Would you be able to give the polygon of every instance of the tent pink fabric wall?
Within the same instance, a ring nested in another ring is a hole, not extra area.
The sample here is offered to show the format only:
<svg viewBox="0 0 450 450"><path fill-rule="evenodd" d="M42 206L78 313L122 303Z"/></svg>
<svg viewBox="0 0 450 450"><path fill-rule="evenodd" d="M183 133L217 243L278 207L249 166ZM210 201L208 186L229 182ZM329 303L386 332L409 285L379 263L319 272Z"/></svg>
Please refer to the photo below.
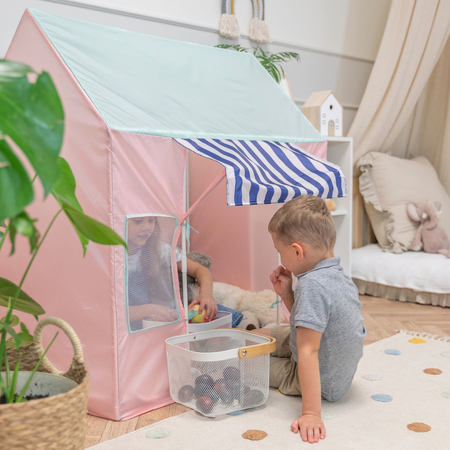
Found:
<svg viewBox="0 0 450 450"><path fill-rule="evenodd" d="M23 289L44 306L47 315L57 316L65 320L74 328L82 343L86 363L90 371L89 411L93 414L116 420L123 420L172 402L169 395L164 342L167 337L186 333L183 312L178 324L134 334L128 334L124 309L123 274L124 253L122 247L108 247L90 243L86 257L82 257L81 245L67 218L60 215L34 263ZM77 196L86 213L113 228L119 235L123 235L125 214L168 213L180 219L182 214L184 171L186 150L171 139L123 133L109 130L100 116L29 13L25 13L6 57L29 64L38 72L45 70L51 74L62 100L66 121L62 156L68 160L77 181ZM1 269L4 276L18 282L29 258L26 248L26 241L22 241L16 254ZM59 337L49 354L51 361L62 370L68 367L73 351L67 339ZM39 201L29 210L32 216L39 218L38 227L42 232L59 207L52 197L44 203ZM25 321L34 331L35 321L26 316ZM45 333L44 343L50 340L50 333Z"/></svg>
<svg viewBox="0 0 450 450"><path fill-rule="evenodd" d="M182 215L186 150L172 139L114 131L111 131L114 164L112 169L113 187L113 216L116 223L116 231L123 230L124 219L127 214L166 214L174 216L180 221ZM186 333L183 309L178 291L178 304L181 318L178 323L137 333L128 334L124 303L124 253L122 248L116 247L114 251L114 263L115 267L114 294L116 308L117 330L118 400L121 419L125 419L173 402L168 391L167 359L165 352L165 340L170 337ZM174 278L178 279L175 265Z"/></svg>

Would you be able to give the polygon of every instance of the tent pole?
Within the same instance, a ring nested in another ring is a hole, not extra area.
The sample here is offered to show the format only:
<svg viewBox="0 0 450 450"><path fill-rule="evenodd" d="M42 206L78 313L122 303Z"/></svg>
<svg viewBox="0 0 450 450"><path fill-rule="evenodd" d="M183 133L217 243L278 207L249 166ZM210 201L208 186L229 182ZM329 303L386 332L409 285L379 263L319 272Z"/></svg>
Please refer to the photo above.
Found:
<svg viewBox="0 0 450 450"><path fill-rule="evenodd" d="M196 201L189 209L187 212L184 212L183 221L187 221L186 220L204 199L222 180L226 175L225 169L223 169L223 170L213 181L210 185L205 191Z"/></svg>
<svg viewBox="0 0 450 450"><path fill-rule="evenodd" d="M280 325L281 321L281 297L277 294L276 293L277 309L277 325ZM280 254L281 253L277 252L277 262L279 267L281 264L281 259ZM280 203L279 202L277 205L277 212L281 207Z"/></svg>
<svg viewBox="0 0 450 450"><path fill-rule="evenodd" d="M279 295L277 294L276 293L277 309L277 325L280 325L281 321L281 299ZM278 267L281 263L280 262L280 257L278 253Z"/></svg>
<svg viewBox="0 0 450 450"><path fill-rule="evenodd" d="M187 326L188 328L188 304L187 281L187 263L186 240L186 226L185 217L183 217L182 230L182 286L184 311L186 324L186 332L188 333ZM183 216L187 215L186 214L187 196L187 167L185 164L184 175L183 203Z"/></svg>
<svg viewBox="0 0 450 450"><path fill-rule="evenodd" d="M225 169L219 174L206 190L189 209L190 210L186 211L187 207L187 165L185 165L184 174L184 182L183 205L182 232L182 276L183 298L183 303L186 323L186 327L188 327L188 300L187 277L187 246L186 231L187 219L190 215L203 200L220 182L226 175Z"/></svg>

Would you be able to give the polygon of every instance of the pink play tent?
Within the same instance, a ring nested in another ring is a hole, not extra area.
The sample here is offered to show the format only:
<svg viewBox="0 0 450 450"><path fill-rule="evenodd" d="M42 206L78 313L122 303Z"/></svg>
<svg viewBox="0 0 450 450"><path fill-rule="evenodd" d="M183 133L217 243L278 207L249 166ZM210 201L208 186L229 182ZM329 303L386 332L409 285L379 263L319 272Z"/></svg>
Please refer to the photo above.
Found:
<svg viewBox="0 0 450 450"><path fill-rule="evenodd" d="M5 58L27 63L37 71L48 71L54 80L64 105L66 125L62 156L69 161L77 180L77 195L86 213L109 225L130 244L129 255L120 247L91 245L83 259L79 241L67 221L61 219L56 222L29 275L24 290L43 305L48 315L61 317L73 326L82 341L86 363L90 371L89 413L116 420L123 420L170 403L164 340L187 332L183 303L179 293L176 265L178 241L186 253L185 236L190 229L183 225L198 203L187 204L186 162L188 150L220 164L224 169L204 193L210 190L226 175L228 205L258 205L283 202L307 192L325 198L346 196L345 179L338 167L314 155L326 153L326 144L324 140L252 55L150 36L29 10L24 15ZM39 218L38 226L43 229L58 207L50 199L30 209L32 216ZM28 255L19 251L1 267L5 277L16 278ZM169 311L166 317L135 319L136 308L151 304ZM65 365L59 353L71 354L69 344L61 340L49 358ZM144 270L158 274L152 280L140 277ZM132 244L140 241L139 253L131 254ZM158 237L158 244L148 244L151 232Z"/></svg>

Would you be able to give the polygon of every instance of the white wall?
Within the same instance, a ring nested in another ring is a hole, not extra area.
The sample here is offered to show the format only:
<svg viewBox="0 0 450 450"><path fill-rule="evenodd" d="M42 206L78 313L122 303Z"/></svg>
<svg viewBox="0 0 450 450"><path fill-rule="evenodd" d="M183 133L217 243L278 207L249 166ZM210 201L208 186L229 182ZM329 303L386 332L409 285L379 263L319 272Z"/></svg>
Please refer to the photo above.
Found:
<svg viewBox="0 0 450 450"><path fill-rule="evenodd" d="M304 46L371 60L375 59L387 16L391 0L265 0L266 18L273 38L278 41L284 41ZM220 20L221 0L129 0L125 2L121 0L74 0L70 3L101 6L188 23L217 28ZM252 2L248 0L235 0L235 12L242 33L248 34L248 25L252 15Z"/></svg>
<svg viewBox="0 0 450 450"><path fill-rule="evenodd" d="M266 20L274 42L265 47L271 52L294 51L301 55L301 63L290 63L285 66L297 104L300 108L313 91L332 89L344 108L344 134L346 133L356 113L367 83L385 26L391 0L266 0ZM170 38L190 41L208 45L215 45L222 42L238 42L247 47L253 45L248 39L248 25L252 15L252 2L248 0L235 0L235 10L241 29L241 39L237 41L228 41L219 37L218 28L221 12L221 0L128 0L125 7L123 0L0 0L0 57L4 56L25 8L30 7L45 11L131 30Z"/></svg>

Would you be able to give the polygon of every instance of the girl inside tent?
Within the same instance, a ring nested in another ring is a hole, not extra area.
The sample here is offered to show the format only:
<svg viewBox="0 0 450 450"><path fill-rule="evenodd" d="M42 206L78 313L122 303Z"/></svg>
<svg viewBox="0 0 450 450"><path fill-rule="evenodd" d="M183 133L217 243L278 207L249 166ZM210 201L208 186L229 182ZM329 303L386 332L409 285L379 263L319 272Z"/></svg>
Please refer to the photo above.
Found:
<svg viewBox="0 0 450 450"><path fill-rule="evenodd" d="M127 218L127 243L129 249L126 260L126 291L130 332L163 325L176 321L178 318L171 263L173 218L162 216L139 216ZM199 314L206 307L206 321L212 320L218 311L218 307L212 293L213 283L211 273L207 268L187 258L187 274L196 279L200 287L200 294L192 301L191 305L199 304ZM181 263L182 255L180 249L176 247L176 259L178 271L181 271ZM228 310L234 313L233 325L236 325L236 315L241 315L236 311Z"/></svg>

